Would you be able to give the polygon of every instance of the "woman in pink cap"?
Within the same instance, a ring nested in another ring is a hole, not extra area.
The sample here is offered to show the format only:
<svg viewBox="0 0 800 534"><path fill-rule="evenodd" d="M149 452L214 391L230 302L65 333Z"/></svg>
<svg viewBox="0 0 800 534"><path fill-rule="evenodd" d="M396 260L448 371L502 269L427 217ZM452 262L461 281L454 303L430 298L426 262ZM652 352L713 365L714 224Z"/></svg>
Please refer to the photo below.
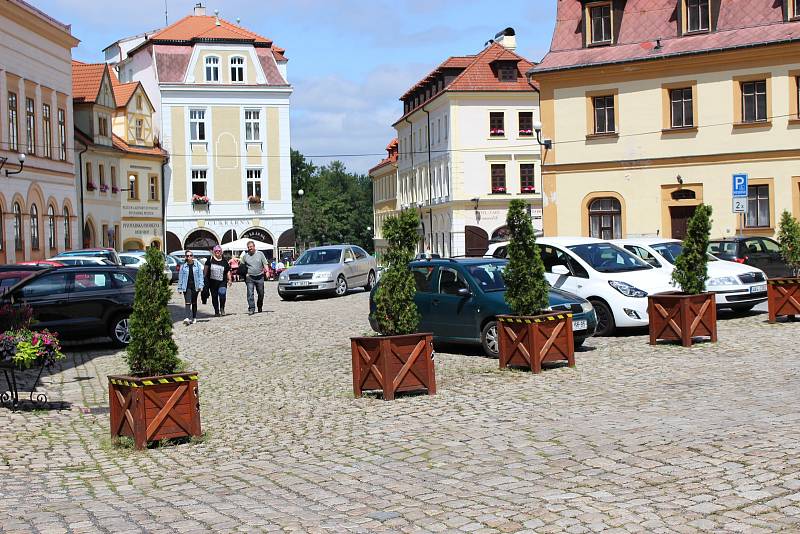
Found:
<svg viewBox="0 0 800 534"><path fill-rule="evenodd" d="M226 293L232 282L230 264L223 258L222 249L218 244L212 248L212 256L207 262L205 266L205 276L209 283L209 288L212 302L215 312L215 316L225 315Z"/></svg>

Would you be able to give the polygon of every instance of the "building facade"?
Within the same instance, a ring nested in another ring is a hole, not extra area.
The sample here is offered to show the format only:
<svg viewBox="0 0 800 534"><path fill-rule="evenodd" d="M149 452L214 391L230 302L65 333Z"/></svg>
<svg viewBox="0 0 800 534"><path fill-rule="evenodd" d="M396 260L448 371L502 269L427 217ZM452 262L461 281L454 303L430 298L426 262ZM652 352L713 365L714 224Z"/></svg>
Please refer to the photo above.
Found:
<svg viewBox="0 0 800 534"><path fill-rule="evenodd" d="M73 137L71 51L79 42L71 34L70 26L60 23L21 0L7 0L0 4L0 122L0 160L2 171L0 182L0 264L43 259L78 246ZM24 165L20 173L19 157L24 153Z"/></svg>
<svg viewBox="0 0 800 534"><path fill-rule="evenodd" d="M204 8L198 4L193 14L151 35L143 36L142 42L132 48L119 47L120 55L125 54L116 68L123 83L140 81L155 106L154 133L171 156L165 171L165 188L167 196L167 216L166 249L203 248L245 237L273 244L275 251L282 245L281 236L293 236L290 167L289 99L292 89L287 80L287 61L282 51L269 40L216 16L206 16Z"/></svg>
<svg viewBox="0 0 800 534"><path fill-rule="evenodd" d="M386 148L388 156L368 172L373 183L373 203L374 221L373 225L374 233L374 248L375 256L379 259L386 250L387 244L382 232L384 221L390 216L398 214L398 202L397 195L398 173L397 161L398 157L398 139L393 139Z"/></svg>
<svg viewBox="0 0 800 534"><path fill-rule="evenodd" d="M551 50L531 72L540 84L544 136L553 139L553 149L543 153L544 223L545 235L579 235L606 238L645 235L684 238L688 219L700 202L714 208L712 237L742 234L772 236L784 208L800 216L800 171L797 166L800 142L799 85L800 73L800 6L797 1L751 0L700 0L600 1L560 0ZM732 210L732 174L745 173L750 177L746 213L739 215Z"/></svg>
<svg viewBox="0 0 800 534"><path fill-rule="evenodd" d="M524 76L533 64L515 53L516 37L511 28L497 35L497 39L476 55L449 58L403 95L404 114L394 125L398 138L397 183L397 207L419 209L422 221L420 249L443 255L484 255L491 239L502 240L507 236L506 213L509 202L517 197L528 201L536 222L540 228L540 152L533 126L539 119L537 85ZM376 235L381 235L380 221L376 219Z"/></svg>

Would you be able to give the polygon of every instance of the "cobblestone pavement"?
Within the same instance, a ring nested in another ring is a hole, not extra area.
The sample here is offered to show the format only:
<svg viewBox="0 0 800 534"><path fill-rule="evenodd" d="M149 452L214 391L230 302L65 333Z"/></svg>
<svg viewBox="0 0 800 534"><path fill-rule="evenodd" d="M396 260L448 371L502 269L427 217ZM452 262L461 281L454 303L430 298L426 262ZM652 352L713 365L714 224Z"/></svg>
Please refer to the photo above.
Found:
<svg viewBox="0 0 800 534"><path fill-rule="evenodd" d="M763 314L720 319L719 342L686 349L673 346L648 347L644 333L609 339L591 339L577 357L578 368L554 367L541 374L497 369L497 362L465 347L436 347L437 396L406 396L389 403L374 397L353 399L348 336L368 333L366 293L356 292L339 299L281 302L270 285L265 313L247 317L242 283L234 287L226 318L203 317L197 325L174 328L182 357L200 373L204 441L137 451L112 447L108 435L106 375L124 370L121 353L101 344L72 347L68 360L46 377L42 390L66 409L13 412L0 408L0 532L192 532L197 531L388 532L737 532L800 531L800 366L795 343L800 323L767 324Z"/></svg>

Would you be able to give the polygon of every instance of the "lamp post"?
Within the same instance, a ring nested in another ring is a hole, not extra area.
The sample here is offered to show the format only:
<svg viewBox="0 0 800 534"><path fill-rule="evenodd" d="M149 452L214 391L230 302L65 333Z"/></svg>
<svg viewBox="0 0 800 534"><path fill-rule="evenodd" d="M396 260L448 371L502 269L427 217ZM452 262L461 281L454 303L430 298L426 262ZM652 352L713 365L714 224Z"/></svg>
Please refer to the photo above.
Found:
<svg viewBox="0 0 800 534"><path fill-rule="evenodd" d="M545 151L552 149L552 139L542 138L542 122L538 120L533 122L532 126L536 134L536 141L540 146L544 147ZM540 184L540 208L542 212L541 218L542 222L542 233L544 229L543 222L544 194L543 187L543 178ZM542 165L546 156L546 154L545 157L540 160Z"/></svg>
<svg viewBox="0 0 800 534"><path fill-rule="evenodd" d="M17 157L18 159L19 168L15 171L10 171L6 168L5 173L6 177L13 175L20 174L24 167L24 163L26 159L26 155L23 153L19 153ZM8 159L8 158L4 157L0 157L0 170L4 166Z"/></svg>

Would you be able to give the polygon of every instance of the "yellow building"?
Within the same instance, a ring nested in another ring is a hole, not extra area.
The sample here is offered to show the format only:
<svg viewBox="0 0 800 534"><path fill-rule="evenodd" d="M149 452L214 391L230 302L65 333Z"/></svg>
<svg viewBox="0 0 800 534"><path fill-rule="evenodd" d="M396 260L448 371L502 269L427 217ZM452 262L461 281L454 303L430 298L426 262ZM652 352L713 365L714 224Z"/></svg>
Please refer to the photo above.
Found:
<svg viewBox="0 0 800 534"><path fill-rule="evenodd" d="M373 183L374 239L374 248L376 257L379 258L387 250L387 243L382 232L384 220L389 217L398 213L397 185L398 179L398 141L395 137L386 147L387 157L369 171Z"/></svg>
<svg viewBox="0 0 800 534"><path fill-rule="evenodd" d="M553 149L543 151L544 235L580 235L607 238L648 235L682 238L694 207L703 201L714 208L712 237L738 233L773 236L781 211L787 209L800 216L798 81L800 77L800 1L732 0L722 2L706 0L595 1L560 0L551 50L530 72L540 84L544 136L553 140ZM746 173L750 179L744 215L732 213L732 174Z"/></svg>
<svg viewBox="0 0 800 534"><path fill-rule="evenodd" d="M289 141L289 97L293 91L287 81L285 52L267 39L216 16L207 16L199 3L193 14L151 35L121 41L106 50L120 50L120 62L116 66L122 83L140 81L155 107L153 131L170 155L165 178L167 197L167 252L185 248L204 249L240 238L251 238L278 246L293 245Z"/></svg>

